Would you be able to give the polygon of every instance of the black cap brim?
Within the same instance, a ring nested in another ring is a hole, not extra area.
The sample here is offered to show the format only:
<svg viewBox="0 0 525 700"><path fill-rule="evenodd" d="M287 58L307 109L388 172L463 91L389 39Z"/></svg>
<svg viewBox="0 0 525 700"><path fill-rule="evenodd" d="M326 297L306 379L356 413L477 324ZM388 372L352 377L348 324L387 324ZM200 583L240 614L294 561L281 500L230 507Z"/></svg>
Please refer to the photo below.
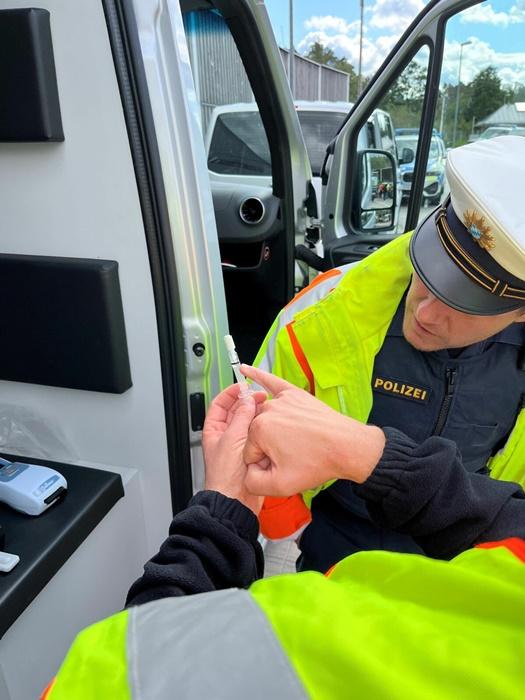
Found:
<svg viewBox="0 0 525 700"><path fill-rule="evenodd" d="M442 244L436 228L434 211L418 226L412 237L410 245L410 258L415 271L425 285L438 298L450 307L465 313L475 315L497 315L525 306L523 301L504 298L491 293L469 278L451 259Z"/></svg>

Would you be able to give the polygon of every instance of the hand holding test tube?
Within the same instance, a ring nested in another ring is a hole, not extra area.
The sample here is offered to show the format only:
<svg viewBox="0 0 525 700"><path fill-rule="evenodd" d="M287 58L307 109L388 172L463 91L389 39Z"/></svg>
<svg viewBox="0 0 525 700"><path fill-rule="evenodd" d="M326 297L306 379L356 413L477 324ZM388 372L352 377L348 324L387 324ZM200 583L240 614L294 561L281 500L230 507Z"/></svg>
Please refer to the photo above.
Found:
<svg viewBox="0 0 525 700"><path fill-rule="evenodd" d="M240 361L236 350L234 341L231 335L225 335L224 338L225 343L232 369L234 373L236 380L239 385L239 398L243 399L251 396L253 392L240 370Z"/></svg>

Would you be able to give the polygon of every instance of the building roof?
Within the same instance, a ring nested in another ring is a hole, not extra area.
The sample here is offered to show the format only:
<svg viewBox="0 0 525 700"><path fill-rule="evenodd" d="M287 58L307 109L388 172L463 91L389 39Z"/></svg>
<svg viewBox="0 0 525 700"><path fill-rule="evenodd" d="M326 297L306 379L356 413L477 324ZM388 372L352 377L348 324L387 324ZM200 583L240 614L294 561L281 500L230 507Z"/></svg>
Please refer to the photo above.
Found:
<svg viewBox="0 0 525 700"><path fill-rule="evenodd" d="M475 126L509 125L525 126L525 103L523 102L503 105L491 114L483 119L477 122Z"/></svg>

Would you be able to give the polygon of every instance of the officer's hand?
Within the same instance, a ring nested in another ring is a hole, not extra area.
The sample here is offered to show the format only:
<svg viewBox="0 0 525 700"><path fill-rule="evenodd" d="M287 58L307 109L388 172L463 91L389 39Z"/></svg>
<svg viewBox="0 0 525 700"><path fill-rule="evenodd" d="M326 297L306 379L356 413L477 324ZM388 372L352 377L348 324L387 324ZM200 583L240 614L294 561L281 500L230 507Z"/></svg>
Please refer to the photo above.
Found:
<svg viewBox="0 0 525 700"><path fill-rule="evenodd" d="M246 467L242 455L249 427L259 407L266 398L264 392L257 392L246 399L239 400L239 385L232 385L218 395L210 405L203 429L203 448L205 463L205 489L217 491L229 497L239 500L256 514L260 511L263 499L248 492L245 486Z"/></svg>
<svg viewBox="0 0 525 700"><path fill-rule="evenodd" d="M320 485L332 479L341 478L361 483L368 477L381 457L384 448L385 438L383 431L376 427L366 425L337 412L306 392L271 374L243 364L242 370L245 375L272 394L272 400L261 405L259 414L251 424L244 451L244 460L248 466L246 486L252 493L271 496L289 496Z"/></svg>

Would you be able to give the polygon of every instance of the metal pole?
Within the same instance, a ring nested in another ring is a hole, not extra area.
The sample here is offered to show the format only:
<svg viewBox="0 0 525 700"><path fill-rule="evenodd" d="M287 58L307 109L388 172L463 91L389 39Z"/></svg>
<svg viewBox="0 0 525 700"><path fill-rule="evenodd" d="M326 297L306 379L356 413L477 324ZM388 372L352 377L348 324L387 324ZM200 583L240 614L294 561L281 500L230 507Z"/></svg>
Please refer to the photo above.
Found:
<svg viewBox="0 0 525 700"><path fill-rule="evenodd" d="M292 95L292 97L295 97L295 77L294 54L294 43L293 20L293 0L289 0L289 41L290 47L288 60L289 58L288 73L289 83Z"/></svg>
<svg viewBox="0 0 525 700"><path fill-rule="evenodd" d="M364 0L360 0L360 31L359 54L358 72L357 87L357 96L358 98L362 90L362 59L363 37L363 29L364 7Z"/></svg>
<svg viewBox="0 0 525 700"><path fill-rule="evenodd" d="M453 132L452 147L456 147L456 142L457 126L459 111L460 95L461 73L462 57L463 47L472 43L471 41L465 41L460 44L460 52L458 72L458 80L456 96L456 102L454 120Z"/></svg>
<svg viewBox="0 0 525 700"><path fill-rule="evenodd" d="M440 119L440 123L439 132L443 138L444 119L446 107L447 99L448 101L448 96L446 90L444 90L442 94L441 114Z"/></svg>

